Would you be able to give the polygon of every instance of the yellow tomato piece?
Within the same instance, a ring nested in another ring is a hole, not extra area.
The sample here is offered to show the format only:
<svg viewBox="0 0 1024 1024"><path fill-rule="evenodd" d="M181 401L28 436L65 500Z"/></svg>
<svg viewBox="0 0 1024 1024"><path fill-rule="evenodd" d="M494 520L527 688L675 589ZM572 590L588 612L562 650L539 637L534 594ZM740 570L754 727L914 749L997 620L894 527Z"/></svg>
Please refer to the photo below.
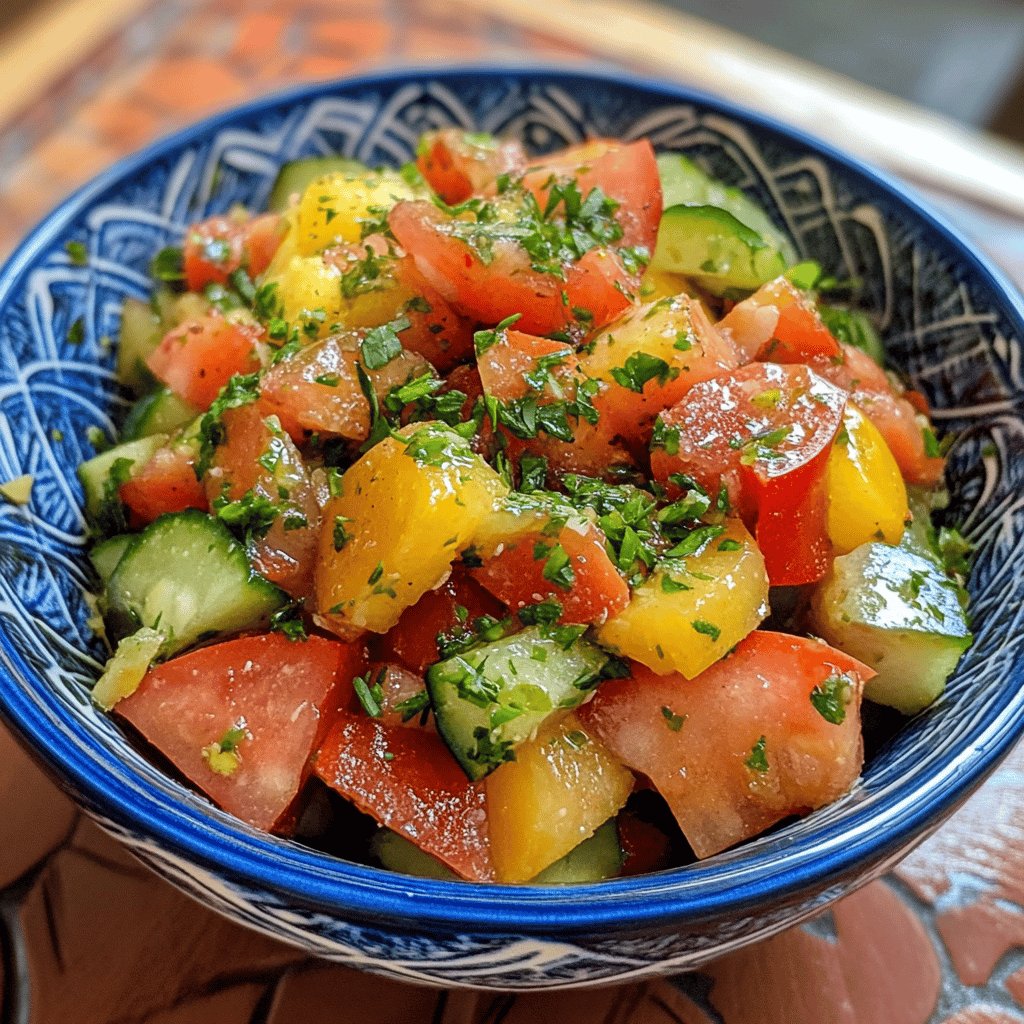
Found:
<svg viewBox="0 0 1024 1024"><path fill-rule="evenodd" d="M709 541L699 554L685 558L682 569L659 567L632 593L629 605L597 630L597 639L601 645L635 660L661 675L678 672L691 679L725 655L733 646L755 629L768 613L768 580L761 551L740 521L728 521L725 532Z"/></svg>
<svg viewBox="0 0 1024 1024"><path fill-rule="evenodd" d="M688 292L687 279L682 275L666 271L648 268L642 276L638 292L638 296L643 303L671 297Z"/></svg>
<svg viewBox="0 0 1024 1024"><path fill-rule="evenodd" d="M338 323L343 307L339 269L328 264L319 256L293 256L277 275L266 279L277 284L276 298L280 304L283 318L293 324L318 323L318 336L325 336Z"/></svg>
<svg viewBox="0 0 1024 1024"><path fill-rule="evenodd" d="M472 543L477 527L507 490L500 477L472 451L467 442L442 423L424 423L404 428L402 438L389 437L376 445L343 474L341 494L326 503L315 582L318 622L342 637L354 637L366 630L384 633L396 623L403 610L446 579L453 560Z"/></svg>
<svg viewBox="0 0 1024 1024"><path fill-rule="evenodd" d="M892 545L900 543L908 514L908 497L900 470L881 433L857 407L848 402L844 417L844 429L830 454L827 469L828 515L828 535L837 554L844 555L873 540L881 540Z"/></svg>
<svg viewBox="0 0 1024 1024"><path fill-rule="evenodd" d="M364 223L379 217L381 211L389 209L399 201L415 198L417 192L396 172L385 171L366 177L352 177L343 173L331 173L310 183L298 204L295 237L296 250L302 255L313 255L334 244L359 242Z"/></svg>
<svg viewBox="0 0 1024 1024"><path fill-rule="evenodd" d="M509 883L527 882L585 840L623 807L633 788L634 776L571 715L555 723L546 725L534 739L518 746L515 760L502 765L487 778L487 807L492 856L498 881Z"/></svg>

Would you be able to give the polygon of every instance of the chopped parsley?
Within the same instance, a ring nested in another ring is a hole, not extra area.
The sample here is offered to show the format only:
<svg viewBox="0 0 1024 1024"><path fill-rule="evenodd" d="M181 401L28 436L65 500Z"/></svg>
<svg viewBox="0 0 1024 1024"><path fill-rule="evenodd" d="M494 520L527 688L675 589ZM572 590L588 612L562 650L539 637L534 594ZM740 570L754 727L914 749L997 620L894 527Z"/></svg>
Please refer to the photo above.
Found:
<svg viewBox="0 0 1024 1024"><path fill-rule="evenodd" d="M576 578L569 556L560 543L549 544L543 541L537 541L534 546L533 556L536 561L544 560L544 565L542 569L542 577L561 589L568 590L572 588Z"/></svg>
<svg viewBox="0 0 1024 1024"><path fill-rule="evenodd" d="M708 636L712 642L716 642L719 638L721 634L721 629L716 625L705 620L699 619L691 621L691 626L697 633Z"/></svg>
<svg viewBox="0 0 1024 1024"><path fill-rule="evenodd" d="M850 700L853 682L846 674L833 674L814 687L810 695L810 700L816 711L827 721L835 725L843 724L846 716L846 707Z"/></svg>
<svg viewBox="0 0 1024 1024"><path fill-rule="evenodd" d="M182 249L174 247L166 247L157 253L151 262L150 267L151 276L158 280L170 283L176 283L184 280L184 259Z"/></svg>
<svg viewBox="0 0 1024 1024"><path fill-rule="evenodd" d="M378 674L376 681L371 683L369 677L357 676L352 680L352 686L361 705L366 714L373 718L381 718L383 696L381 684L387 670L382 668Z"/></svg>
<svg viewBox="0 0 1024 1024"><path fill-rule="evenodd" d="M76 266L86 266L88 262L88 254L86 246L83 242L76 240L69 240L65 245L65 250L71 263Z"/></svg>
<svg viewBox="0 0 1024 1024"><path fill-rule="evenodd" d="M656 380L661 385L679 375L679 370L670 366L665 360L642 352L637 352L630 355L623 366L612 368L610 372L615 381L623 387L637 393L642 393L645 385L652 380Z"/></svg>
<svg viewBox="0 0 1024 1024"><path fill-rule="evenodd" d="M769 765L766 754L766 738L763 734L754 745L744 763L748 769L759 774L767 773L769 769Z"/></svg>
<svg viewBox="0 0 1024 1024"><path fill-rule="evenodd" d="M661 713L670 731L679 732L682 728L688 716L684 715L681 716L677 714L668 706L662 706Z"/></svg>
<svg viewBox="0 0 1024 1024"><path fill-rule="evenodd" d="M369 329L360 344L362 359L367 369L374 370L382 368L402 353L403 349L398 333L410 327L410 321L403 316L387 324Z"/></svg>

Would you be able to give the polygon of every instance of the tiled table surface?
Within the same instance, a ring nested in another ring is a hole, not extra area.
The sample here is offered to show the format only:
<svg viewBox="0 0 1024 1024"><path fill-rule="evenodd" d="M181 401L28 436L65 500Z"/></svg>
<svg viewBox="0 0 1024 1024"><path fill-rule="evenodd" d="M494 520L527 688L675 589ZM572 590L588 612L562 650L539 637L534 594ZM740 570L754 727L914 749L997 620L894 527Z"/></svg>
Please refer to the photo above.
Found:
<svg viewBox="0 0 1024 1024"><path fill-rule="evenodd" d="M0 733L0 1021L21 1024L244 1024L283 1024L314 1019L319 1024L543 1024L567 1021L642 1024L1004 1024L1024 1020L1024 750L1015 755L951 821L886 879L873 883L810 924L718 961L700 974L618 988L521 996L439 993L398 985L313 960L222 920L153 876L80 814L41 774L5 733ZM433 0L248 0L162 0L139 15L11 125L0 126L0 255L7 252L31 223L78 183L147 140L216 109L295 81L332 77L373 65L490 58L582 60L590 56L562 43L510 29L497 18L447 15ZM1024 283L1024 232L1020 227L942 199L948 212L991 249L1018 282Z"/></svg>

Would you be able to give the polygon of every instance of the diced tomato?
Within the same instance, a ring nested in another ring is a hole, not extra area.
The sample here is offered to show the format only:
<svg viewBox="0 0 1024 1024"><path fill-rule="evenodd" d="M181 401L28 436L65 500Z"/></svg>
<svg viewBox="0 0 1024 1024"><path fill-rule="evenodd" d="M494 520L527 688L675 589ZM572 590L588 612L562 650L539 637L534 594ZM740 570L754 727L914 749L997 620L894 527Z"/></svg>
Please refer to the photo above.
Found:
<svg viewBox="0 0 1024 1024"><path fill-rule="evenodd" d="M505 330L498 334L497 341L477 357L477 366L483 388L492 397L507 401L522 397L531 392L537 393L541 400L564 397L559 386L560 380L567 388L572 386L571 376L577 362L573 348L564 342L538 337L516 330Z"/></svg>
<svg viewBox="0 0 1024 1024"><path fill-rule="evenodd" d="M567 526L552 538L540 532L530 532L509 540L497 554L485 560L483 566L472 570L473 577L511 609L516 611L539 601L554 599L562 605L563 611L560 621L564 623L600 623L625 608L629 601L629 588L608 557L602 534L590 525L583 534ZM554 579L545 578L552 557L557 557L559 545L569 560L565 573L550 573Z"/></svg>
<svg viewBox="0 0 1024 1024"><path fill-rule="evenodd" d="M661 870L670 866L671 846L670 840L660 828L625 809L618 817L619 840L623 855L622 876L633 876Z"/></svg>
<svg viewBox="0 0 1024 1024"><path fill-rule="evenodd" d="M732 373L695 385L682 401L661 417L667 435L651 454L652 473L662 485L671 485L670 475L681 472L695 479L714 497L724 485L734 508L750 523L756 522L756 535L772 585L795 585L817 581L827 572L831 551L826 529L827 503L824 481L829 452L842 423L846 394L805 367L753 362Z"/></svg>
<svg viewBox="0 0 1024 1024"><path fill-rule="evenodd" d="M446 203L453 204L461 202L474 193L480 193L500 175L506 173L514 174L525 167L527 159L525 151L517 139L494 139L478 133L469 133L453 126L424 134L421 140L417 166L429 184Z"/></svg>
<svg viewBox="0 0 1024 1024"><path fill-rule="evenodd" d="M739 644L733 653L689 681L678 675L658 675L636 664L631 679L607 681L578 713L585 726L628 767L648 775L669 806L698 857L706 857L756 835L787 816L824 806L847 792L859 774L862 761L860 706L863 684L875 674L870 668L819 641L757 630Z"/></svg>
<svg viewBox="0 0 1024 1024"><path fill-rule="evenodd" d="M193 291L202 291L209 283L227 284L232 273L243 267L253 279L267 269L283 237L283 223L280 214L269 213L254 217L242 216L215 216L192 226L187 232L183 255L186 286Z"/></svg>
<svg viewBox="0 0 1024 1024"><path fill-rule="evenodd" d="M589 343L579 362L580 373L601 381L601 391L592 401L599 413L599 431L609 438L620 438L632 446L648 445L655 415L678 402L693 385L736 368L738 362L733 346L711 324L700 303L683 295L635 308L609 326ZM636 365L643 366L644 358L661 371L637 377L627 372Z"/></svg>
<svg viewBox="0 0 1024 1024"><path fill-rule="evenodd" d="M459 363L470 358L473 353L474 322L462 315L430 284L419 270L411 256L403 256L395 265L396 278L400 285L416 297L405 309L402 315L409 320L410 326L400 334L403 347L422 356L441 373L446 373Z"/></svg>
<svg viewBox="0 0 1024 1024"><path fill-rule="evenodd" d="M493 246L493 258L485 263L467 243L450 234L451 218L428 202L401 202L392 209L388 223L402 246L412 255L420 272L441 295L465 314L485 324L495 324L514 312L523 314L517 326L530 334L543 335L578 326L579 311L585 311L587 327L602 327L630 304L627 293L635 287L637 281L627 272L618 256L607 250L591 249L577 262L564 268L564 278L532 269L528 253L512 240L497 240Z"/></svg>
<svg viewBox="0 0 1024 1024"><path fill-rule="evenodd" d="M575 437L571 442L561 441L541 432L535 439L508 438L506 449L509 459L518 464L524 452L547 459L549 481L571 473L622 482L623 475L637 469L637 462L632 452L615 438L609 438L599 425L593 425L583 419L570 423Z"/></svg>
<svg viewBox="0 0 1024 1024"><path fill-rule="evenodd" d="M840 355L840 345L822 321L813 302L783 276L763 285L752 295L737 304L718 324L719 329L730 339L745 358L778 363L804 363L817 359L833 360Z"/></svg>
<svg viewBox="0 0 1024 1024"><path fill-rule="evenodd" d="M263 332L259 327L235 323L212 313L202 319L187 322L169 332L147 359L147 366L157 378L188 403L201 410L208 409L223 386L236 374L248 374L260 368L253 346Z"/></svg>
<svg viewBox="0 0 1024 1024"><path fill-rule="evenodd" d="M475 881L493 881L494 875L487 824L485 785L481 782L470 782L438 735L421 729L388 726L364 714L343 712L316 757L315 771L322 780L376 820L416 844L420 849L444 862L461 877Z"/></svg>
<svg viewBox="0 0 1024 1024"><path fill-rule="evenodd" d="M226 410L222 418L225 434L224 441L217 447L212 464L204 478L205 491L211 506L219 499L237 501L249 493L268 501L278 512L264 535L254 537L248 553L255 569L295 598L306 596L311 590L320 523L320 511L312 482L301 455L290 439L272 420L268 423L254 404Z"/></svg>
<svg viewBox="0 0 1024 1024"><path fill-rule="evenodd" d="M129 508L131 527L138 528L152 522L161 515L193 508L204 510L208 508L206 494L195 473L195 453L191 446L184 444L170 444L156 450L149 460L141 467L119 489L120 500Z"/></svg>
<svg viewBox="0 0 1024 1024"><path fill-rule="evenodd" d="M853 346L843 344L841 360L815 361L814 368L819 374L851 393L851 400L861 409L883 436L906 481L914 486L935 487L943 477L945 458L928 455L925 446L923 428L927 426L927 401L917 392L899 392L882 369L867 354Z"/></svg>
<svg viewBox="0 0 1024 1024"><path fill-rule="evenodd" d="M300 442L310 432L356 440L365 440L370 428L370 408L359 382L357 367L361 342L366 331L343 331L331 335L271 367L262 378L259 405L264 414L278 416L282 426L293 439ZM381 368L365 371L377 397L382 400L393 387L401 385L429 369L422 357L409 351L404 351Z"/></svg>
<svg viewBox="0 0 1024 1024"><path fill-rule="evenodd" d="M190 652L149 670L136 692L118 703L115 709L187 777L223 809L260 829L272 829L282 820L308 775L310 759L338 712L339 686L357 672L363 663L362 647L313 636L304 642L294 642L277 633L236 639ZM218 748L234 739L236 759L217 758Z"/></svg>
<svg viewBox="0 0 1024 1024"><path fill-rule="evenodd" d="M574 178L583 199L595 188L619 204L615 216L624 230L620 245L642 247L653 253L662 211L662 189L653 148L648 140L626 143L614 140L594 139L542 158L539 166L534 165L523 179L524 186L534 192L543 210L548 202L552 176L559 185Z"/></svg>
<svg viewBox="0 0 1024 1024"><path fill-rule="evenodd" d="M498 619L503 613L503 606L491 594L462 570L456 569L443 585L423 595L416 604L404 611L397 624L385 635L372 641L375 654L382 660L399 662L420 675L441 657L436 643L438 634L454 632L472 625L475 619L488 614Z"/></svg>
<svg viewBox="0 0 1024 1024"><path fill-rule="evenodd" d="M430 715L422 726L419 712L407 718L396 708L411 699L426 696L426 686L423 676L412 671L400 664L375 661L369 665L365 678L369 686L379 687L380 697L378 702L381 712L378 718L382 725L425 729L435 731L434 718ZM351 688L350 699L342 705L353 713L366 712L355 690Z"/></svg>
<svg viewBox="0 0 1024 1024"><path fill-rule="evenodd" d="M911 485L932 488L942 480L946 460L940 456L929 456L926 451L923 431L925 426L917 409L907 399L891 393L882 394L871 391L857 390L850 395L851 399L864 413L881 433L905 480Z"/></svg>

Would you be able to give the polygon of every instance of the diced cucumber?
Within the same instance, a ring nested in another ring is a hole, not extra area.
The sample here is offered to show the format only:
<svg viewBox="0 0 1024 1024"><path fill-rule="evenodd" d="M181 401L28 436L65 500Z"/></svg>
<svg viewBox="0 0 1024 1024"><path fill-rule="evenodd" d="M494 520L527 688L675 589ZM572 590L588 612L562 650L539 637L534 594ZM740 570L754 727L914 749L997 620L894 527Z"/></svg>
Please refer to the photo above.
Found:
<svg viewBox="0 0 1024 1024"><path fill-rule="evenodd" d="M578 706L596 683L608 657L599 647L578 638L578 631L571 627L549 627L537 626L481 646L433 665L428 672L427 682L439 732L471 780L482 778L505 761L514 759L514 746L532 737L542 722L554 711Z"/></svg>
<svg viewBox="0 0 1024 1024"><path fill-rule="evenodd" d="M651 262L651 269L681 274L691 278L710 293L720 295L732 290L750 291L782 274L787 266L787 259L778 249L763 240L759 234L743 224L730 212L710 205L675 205L665 210L661 219L655 252Z"/></svg>
<svg viewBox="0 0 1024 1024"><path fill-rule="evenodd" d="M120 383L138 395L148 393L156 382L146 364L147 357L160 344L165 332L161 318L148 302L132 298L127 298L122 309L116 368L117 377Z"/></svg>
<svg viewBox="0 0 1024 1024"><path fill-rule="evenodd" d="M612 819L605 823L590 837L539 874L530 884L549 885L575 884L599 881L617 876L621 869L623 861L616 822ZM439 860L421 850L405 837L387 829L382 829L371 839L370 850L387 870L419 877L447 880L457 880L458 876Z"/></svg>
<svg viewBox="0 0 1024 1024"><path fill-rule="evenodd" d="M109 580L127 549L135 538L133 534L120 534L102 541L94 546L89 553L89 557L100 579L105 583Z"/></svg>
<svg viewBox="0 0 1024 1024"><path fill-rule="evenodd" d="M149 436L157 433L168 434L190 422L199 415L199 411L165 387L138 400L131 409L125 421L122 433L124 440L131 440Z"/></svg>
<svg viewBox="0 0 1024 1024"><path fill-rule="evenodd" d="M370 851L387 870L417 877L445 880L458 880L458 876L438 859L424 852L412 842L399 834L388 829L380 829L370 840Z"/></svg>
<svg viewBox="0 0 1024 1024"><path fill-rule="evenodd" d="M796 255L790 239L777 227L764 210L739 188L727 185L709 176L689 158L679 153L663 153L658 156L657 161L663 192L663 209L678 205L715 207L729 213L745 226L758 234L763 241L782 255L787 265L795 263Z"/></svg>
<svg viewBox="0 0 1024 1024"><path fill-rule="evenodd" d="M287 601L285 594L252 571L244 549L223 524L197 509L162 516L140 533L125 552L107 585L105 597L107 627L113 637L122 637L145 625L158 630L167 637L162 654L170 655L202 639L266 626L272 613Z"/></svg>
<svg viewBox="0 0 1024 1024"><path fill-rule="evenodd" d="M623 858L616 821L611 819L596 830L594 834L539 874L531 884L552 885L574 884L600 881L617 876L622 868Z"/></svg>
<svg viewBox="0 0 1024 1024"><path fill-rule="evenodd" d="M823 322L830 332L840 341L860 349L880 365L885 365L885 352L882 342L874 325L868 316L861 311L829 306L819 303L817 308Z"/></svg>
<svg viewBox="0 0 1024 1024"><path fill-rule="evenodd" d="M272 212L283 212L288 209L292 195L302 195L310 183L326 174L338 172L355 176L369 174L369 169L359 161L341 156L323 156L296 160L283 165L276 178L268 200L268 209Z"/></svg>
<svg viewBox="0 0 1024 1024"><path fill-rule="evenodd" d="M140 467L148 461L156 450L167 441L166 434L153 434L112 448L79 465L77 471L85 496L85 511L93 523L104 533L124 529L123 525L118 526L120 505L115 488L127 478L131 469Z"/></svg>
<svg viewBox="0 0 1024 1024"><path fill-rule="evenodd" d="M812 600L816 629L827 641L875 669L878 675L865 686L865 698L911 715L929 705L942 693L945 683L972 639L961 601L961 589L933 561L900 547L871 542L834 561L830 574L818 587Z"/></svg>

